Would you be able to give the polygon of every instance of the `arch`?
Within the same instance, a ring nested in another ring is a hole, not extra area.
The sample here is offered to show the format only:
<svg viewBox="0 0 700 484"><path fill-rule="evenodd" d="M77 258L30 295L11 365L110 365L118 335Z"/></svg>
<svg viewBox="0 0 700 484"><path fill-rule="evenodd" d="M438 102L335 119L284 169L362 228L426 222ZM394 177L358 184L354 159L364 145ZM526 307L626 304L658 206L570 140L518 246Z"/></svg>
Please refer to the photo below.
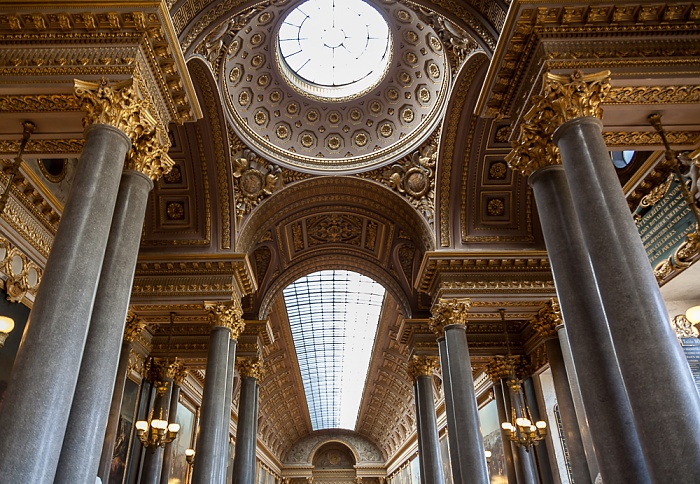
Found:
<svg viewBox="0 0 700 484"><path fill-rule="evenodd" d="M237 243L238 251L252 255L262 244L271 249L272 255L259 263L267 275L258 280L259 291L245 311L264 318L275 298L287 285L302 276L321 269L345 269L359 272L382 284L399 304L405 316L410 318L417 307L417 293L414 288L412 268L416 260L421 260L424 253L432 249L433 237L431 229L423 217L407 200L378 182L358 177L349 176L312 178L291 184L262 202L243 223ZM339 228L353 236L352 240L336 235L321 234L314 240L312 230L323 225ZM411 258L402 265L397 259L395 248L408 245L416 250L405 251L405 258ZM405 269L409 274L400 275Z"/></svg>
<svg viewBox="0 0 700 484"><path fill-rule="evenodd" d="M463 167L463 155L467 150L473 135L472 123L477 117L473 112L482 84L476 81L486 75L489 58L485 52L477 51L466 60L453 87L444 120L436 172L436 234L437 238L435 242L438 247L454 247L456 234L460 232L459 222L460 192L463 171L467 168Z"/></svg>
<svg viewBox="0 0 700 484"><path fill-rule="evenodd" d="M214 188L211 194L211 216L213 220L211 231L212 244L213 248L232 249L235 218L231 216L233 204L232 195L230 158L227 126L221 106L221 99L214 76L208 63L201 56L194 56L187 61L187 67L190 72L205 115L203 119L198 122L202 129L202 137L210 141L203 143L203 149L206 156L208 168L207 172L208 182ZM220 244L213 244L217 238Z"/></svg>
<svg viewBox="0 0 700 484"><path fill-rule="evenodd" d="M323 452L333 449L338 449L347 452L351 457L351 465L353 466L358 463L358 456L355 450L345 442L341 440L332 438L326 441L319 442L319 443L316 447L312 449L310 456L310 463L316 467L317 467Z"/></svg>

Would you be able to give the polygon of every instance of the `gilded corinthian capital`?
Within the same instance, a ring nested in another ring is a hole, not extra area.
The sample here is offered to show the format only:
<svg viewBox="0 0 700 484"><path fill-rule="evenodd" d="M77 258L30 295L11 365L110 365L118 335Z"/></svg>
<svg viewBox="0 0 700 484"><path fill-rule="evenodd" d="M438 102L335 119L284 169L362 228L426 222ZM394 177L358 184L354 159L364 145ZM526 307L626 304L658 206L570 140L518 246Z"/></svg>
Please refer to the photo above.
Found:
<svg viewBox="0 0 700 484"><path fill-rule="evenodd" d="M556 337L557 333L556 328L563 323L557 300L551 299L544 304L538 311L538 312L530 321L532 328L543 338L547 338Z"/></svg>
<svg viewBox="0 0 700 484"><path fill-rule="evenodd" d="M250 377L256 379L259 383L264 375L263 362L261 359L257 358L237 357L236 360L236 367L240 373L241 377Z"/></svg>
<svg viewBox="0 0 700 484"><path fill-rule="evenodd" d="M204 302L204 307L209 313L210 323L214 326L221 326L231 329L231 339L239 340L238 339L245 328L245 322L242 317L242 309L239 304L234 300L224 302Z"/></svg>
<svg viewBox="0 0 700 484"><path fill-rule="evenodd" d="M74 80L74 93L81 102L82 107L86 112L83 122L84 127L94 124L104 124L117 128L129 136L133 143L140 135L153 129L153 118L144 108L144 101L140 99L132 79L111 84L103 77L100 82L96 83L78 80Z"/></svg>
<svg viewBox="0 0 700 484"><path fill-rule="evenodd" d="M420 376L432 376L434 372L438 367L438 361L437 357L431 356L421 356L415 355L410 358L407 371L414 381Z"/></svg>
<svg viewBox="0 0 700 484"><path fill-rule="evenodd" d="M429 325L431 330L439 337L443 335L445 326L452 324L459 324L466 325L468 314L471 304L470 299L465 298L461 299L439 299L433 306Z"/></svg>
<svg viewBox="0 0 700 484"><path fill-rule="evenodd" d="M511 168L526 176L545 166L561 164L559 151L552 141L552 135L558 126L575 118L587 116L602 117L602 109L600 105L610 88L610 70L592 74L584 74L578 70L567 76L553 74L548 72L544 74L543 87L540 95L533 96L531 106L522 119L516 139L512 141L512 150L505 158Z"/></svg>
<svg viewBox="0 0 700 484"><path fill-rule="evenodd" d="M136 314L130 310L127 312L126 323L124 333L124 340L132 344L135 340L141 333L145 326L145 323L142 319L138 318Z"/></svg>
<svg viewBox="0 0 700 484"><path fill-rule="evenodd" d="M166 154L170 146L170 142L168 137L156 123L151 130L146 131L134 141L132 147L127 154L125 168L141 172L155 182L165 174L169 173L174 165L174 161ZM150 117L146 110L142 114Z"/></svg>

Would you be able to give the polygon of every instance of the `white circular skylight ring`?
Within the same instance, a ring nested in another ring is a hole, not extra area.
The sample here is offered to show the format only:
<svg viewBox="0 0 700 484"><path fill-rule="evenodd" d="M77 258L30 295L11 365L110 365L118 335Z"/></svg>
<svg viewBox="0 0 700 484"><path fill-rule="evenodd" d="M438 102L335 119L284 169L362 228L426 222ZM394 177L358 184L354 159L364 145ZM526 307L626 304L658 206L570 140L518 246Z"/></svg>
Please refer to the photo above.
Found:
<svg viewBox="0 0 700 484"><path fill-rule="evenodd" d="M278 56L282 70L288 79L295 87L312 95L335 100L354 96L364 92L378 84L383 78L390 64L392 44L390 30L386 21L380 13L362 0L308 0L292 10L285 18L278 31Z"/></svg>

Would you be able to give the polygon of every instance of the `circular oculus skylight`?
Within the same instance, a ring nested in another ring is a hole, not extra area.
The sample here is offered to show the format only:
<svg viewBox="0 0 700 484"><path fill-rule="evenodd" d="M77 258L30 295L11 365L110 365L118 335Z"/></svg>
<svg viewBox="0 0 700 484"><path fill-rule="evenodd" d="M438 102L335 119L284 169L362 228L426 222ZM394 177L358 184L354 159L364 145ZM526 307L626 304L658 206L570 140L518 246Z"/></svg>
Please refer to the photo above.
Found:
<svg viewBox="0 0 700 484"><path fill-rule="evenodd" d="M362 0L307 0L292 10L285 18L278 31L278 52L284 73L294 86L312 95L330 99L342 99L362 93L380 82L385 75L391 56L391 37L389 28L384 18L378 11Z"/></svg>

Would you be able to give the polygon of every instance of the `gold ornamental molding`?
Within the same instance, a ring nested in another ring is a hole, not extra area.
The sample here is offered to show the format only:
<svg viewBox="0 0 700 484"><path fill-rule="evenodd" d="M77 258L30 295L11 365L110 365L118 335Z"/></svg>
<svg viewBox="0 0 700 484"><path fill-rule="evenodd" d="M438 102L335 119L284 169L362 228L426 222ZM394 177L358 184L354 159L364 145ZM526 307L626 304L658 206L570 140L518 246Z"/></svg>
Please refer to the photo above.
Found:
<svg viewBox="0 0 700 484"><path fill-rule="evenodd" d="M623 104L627 105L632 104L654 105L655 104L690 104L700 102L700 86L694 85L685 86L671 85L664 86L611 86L603 102L604 105Z"/></svg>
<svg viewBox="0 0 700 484"><path fill-rule="evenodd" d="M20 302L26 298L32 302L38 288L44 271L21 250L1 234L0 236L0 272L5 274L4 288L7 293L6 299L11 302Z"/></svg>
<svg viewBox="0 0 700 484"><path fill-rule="evenodd" d="M693 3L680 4L667 2L653 3L638 1L605 2L601 0L585 2L570 1L542 3L531 0L512 0L476 109L477 114L489 117L517 117L533 90L539 90L540 73L549 70L576 69L597 70L608 68L619 73L620 83L635 84L634 78L647 80L650 74L675 71L696 72L697 37L700 32L700 5ZM633 87L627 92L630 96L626 104L657 102L686 103L689 96L679 92L681 100L673 97L674 89L651 91L643 94L638 87ZM625 101L625 91L618 91L611 104ZM616 86L622 90L628 86Z"/></svg>
<svg viewBox="0 0 700 484"><path fill-rule="evenodd" d="M80 111L82 110L79 100L73 94L63 94L45 95L40 94L36 95L0 95L0 111L10 113L10 112L23 113L46 112L57 112Z"/></svg>
<svg viewBox="0 0 700 484"><path fill-rule="evenodd" d="M212 326L222 326L231 330L231 340L237 340L245 328L245 322L242 318L242 309L239 302L235 300L224 302L212 302L204 301L205 310L210 314L210 321Z"/></svg>
<svg viewBox="0 0 700 484"><path fill-rule="evenodd" d="M169 13L164 2L151 0L128 0L117 2L75 0L61 3L38 0L11 1L0 0L0 41L4 44L0 55L0 76L4 85L16 83L31 87L37 85L37 79L57 87L74 77L98 79L101 75L121 80L138 74L141 78L139 89L152 100L160 124L165 129L170 122L182 123L202 116ZM54 111L61 100L41 98L40 105L30 100L24 107L32 112L47 109ZM20 108L25 99L11 98L13 109ZM71 112L74 108L67 104L66 109Z"/></svg>
<svg viewBox="0 0 700 484"><path fill-rule="evenodd" d="M85 140L76 138L74 139L35 139L29 140L24 151L25 155L63 155L67 157L74 155L81 155ZM0 140L0 156L6 156L15 155L18 151L20 142L17 140Z"/></svg>
<svg viewBox="0 0 700 484"><path fill-rule="evenodd" d="M664 145L660 136L656 131L621 131L617 132L603 131L603 135L606 145L611 148L616 148L627 147L641 149L644 147L649 147L655 149L662 149ZM676 148L680 147L687 148L696 147L700 142L700 131L676 131L672 130L665 133L670 145Z"/></svg>
<svg viewBox="0 0 700 484"><path fill-rule="evenodd" d="M481 252L443 251L426 252L416 278L415 289L438 298L437 291L443 292L453 289L481 289L485 290L500 289L517 289L554 287L551 278L551 270L546 251L485 251Z"/></svg>

